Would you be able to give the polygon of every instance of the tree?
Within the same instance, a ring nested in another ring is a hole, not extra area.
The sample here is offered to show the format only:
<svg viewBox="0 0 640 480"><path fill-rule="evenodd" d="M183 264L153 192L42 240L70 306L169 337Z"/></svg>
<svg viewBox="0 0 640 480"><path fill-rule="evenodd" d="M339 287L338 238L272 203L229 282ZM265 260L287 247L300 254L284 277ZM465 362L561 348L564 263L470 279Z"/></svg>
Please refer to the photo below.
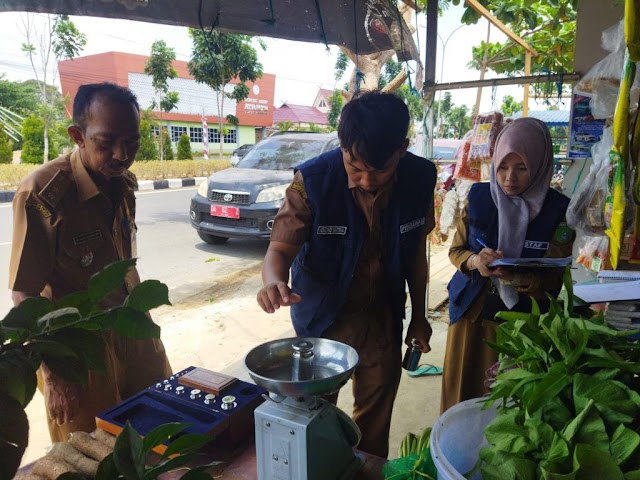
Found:
<svg viewBox="0 0 640 480"><path fill-rule="evenodd" d="M294 125L295 124L291 121L282 121L278 123L278 127L279 131L284 132L291 130Z"/></svg>
<svg viewBox="0 0 640 480"><path fill-rule="evenodd" d="M193 159L191 150L190 139L188 135L182 134L179 139L176 158L178 160Z"/></svg>
<svg viewBox="0 0 640 480"><path fill-rule="evenodd" d="M174 109L177 105L179 101L179 96L177 92L169 90L168 80L173 79L177 77L177 72L171 63L177 58L174 49L169 47L163 40L155 40L152 45L149 59L145 65L144 73L152 77L152 84L155 94L152 104L152 108L164 112L168 112ZM160 147L160 160L164 160L164 152L163 145L164 135L159 135Z"/></svg>
<svg viewBox="0 0 640 480"><path fill-rule="evenodd" d="M343 98L341 90L335 89L330 97L329 97L328 101L330 109L327 115L329 126L332 131L337 129L338 125L338 120L342 109L343 103Z"/></svg>
<svg viewBox="0 0 640 480"><path fill-rule="evenodd" d="M451 110L448 116L448 120L450 124L455 130L457 138L461 138L471 127L471 119L469 115L469 109L465 104L460 106L454 106Z"/></svg>
<svg viewBox="0 0 640 480"><path fill-rule="evenodd" d="M148 118L145 118L145 114L142 110L142 117L140 121L140 146L135 159L144 160L154 160L158 159L158 145L152 130L152 120Z"/></svg>
<svg viewBox="0 0 640 480"><path fill-rule="evenodd" d="M523 103L516 101L512 95L507 95L503 97L503 101L500 109L503 114L507 117L511 116L520 111L522 111Z"/></svg>
<svg viewBox="0 0 640 480"><path fill-rule="evenodd" d="M8 135L4 131L2 125L0 125L0 164L12 163L13 157L13 143Z"/></svg>
<svg viewBox="0 0 640 480"><path fill-rule="evenodd" d="M73 58L79 54L86 44L86 36L79 32L67 15L47 16L40 34L33 22L34 17L27 14L23 21L26 40L22 45L22 49L28 56L41 93L41 102L39 114L43 121L43 163L52 158L49 152L49 132L55 115L56 99L50 96L47 89L49 70L53 67L54 73L50 83L55 83L57 72L56 66L58 61ZM40 66L36 66L36 57L38 53ZM54 65L50 66L51 60L55 60ZM38 42L39 50L35 47ZM42 76L40 80L40 71Z"/></svg>
<svg viewBox="0 0 640 480"><path fill-rule="evenodd" d="M163 147L163 151L162 155L165 160L174 160L174 155L168 130L161 127L161 134L163 138L161 144Z"/></svg>
<svg viewBox="0 0 640 480"><path fill-rule="evenodd" d="M209 31L190 29L189 33L193 42L192 56L188 64L189 71L196 81L208 85L215 93L219 127L219 131L223 132L223 106L224 98L229 98L239 102L248 97L250 88L246 85L247 80L253 82L262 77L263 71L262 66L258 61L257 53L251 44L251 37L246 35L230 34L213 30ZM225 91L225 87L235 78L239 79L231 92ZM223 157L223 144L221 136L220 147L220 157ZM228 114L226 118L229 123L233 120ZM259 42L264 51L266 47L263 42Z"/></svg>
<svg viewBox="0 0 640 480"><path fill-rule="evenodd" d="M575 43L576 15L577 0L528 0L524 1L508 0L486 0L481 3L513 32L524 40L540 54L532 60L531 73L573 71L573 55ZM524 71L525 61L525 49L509 39L503 43L489 43L487 67L499 74L513 75ZM475 69L480 69L485 49L485 41L479 46L473 48L473 59L469 66ZM460 21L467 24L477 23L481 16L470 7L467 7ZM454 0L453 4L458 4L460 0Z"/></svg>
<svg viewBox="0 0 640 480"><path fill-rule="evenodd" d="M49 144L49 136L44 137L45 121L41 118L34 116L30 116L23 121L22 128L22 132L23 144L21 156L22 163L33 163L37 164L42 162L42 158L45 147L45 138L49 146L48 155L49 160L57 157L57 152L53 143Z"/></svg>

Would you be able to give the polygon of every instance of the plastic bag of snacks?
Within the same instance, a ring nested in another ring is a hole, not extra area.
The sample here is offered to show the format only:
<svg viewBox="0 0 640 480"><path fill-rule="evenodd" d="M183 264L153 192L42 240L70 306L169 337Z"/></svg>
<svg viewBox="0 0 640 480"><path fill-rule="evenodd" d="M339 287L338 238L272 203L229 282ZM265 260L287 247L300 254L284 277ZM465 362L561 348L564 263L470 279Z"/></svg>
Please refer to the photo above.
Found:
<svg viewBox="0 0 640 480"><path fill-rule="evenodd" d="M503 120L503 114L499 112L490 112L490 113L478 115L474 124L472 139L470 147L469 156L471 162L490 163L492 158L497 136L502 128Z"/></svg>
<svg viewBox="0 0 640 480"><path fill-rule="evenodd" d="M587 176L580 184L572 197L567 210L567 223L573 230L580 230L592 234L604 234L606 228L604 215L605 199L607 192L607 180L609 168L609 153L613 145L613 136L611 128L605 128L602 139L592 147L593 163Z"/></svg>
<svg viewBox="0 0 640 480"><path fill-rule="evenodd" d="M576 240L576 245L578 250L578 254L576 258L576 263L583 265L586 268L592 271L597 272L604 268L608 253L609 240L607 236L595 236L581 235Z"/></svg>
<svg viewBox="0 0 640 480"><path fill-rule="evenodd" d="M460 155L457 159L456 165L454 173L454 178L459 179L466 179L475 182L480 181L480 160L472 160L470 157L470 151L473 133L473 131L469 131L463 138L464 143L461 149Z"/></svg>

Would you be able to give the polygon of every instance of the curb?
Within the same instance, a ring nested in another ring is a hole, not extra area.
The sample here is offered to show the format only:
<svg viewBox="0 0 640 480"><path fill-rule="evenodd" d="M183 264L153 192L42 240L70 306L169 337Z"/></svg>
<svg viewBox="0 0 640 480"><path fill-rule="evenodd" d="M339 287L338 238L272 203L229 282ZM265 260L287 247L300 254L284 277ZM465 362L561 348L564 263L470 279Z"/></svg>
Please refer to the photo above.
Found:
<svg viewBox="0 0 640 480"><path fill-rule="evenodd" d="M188 177L190 178L155 180L143 180L139 181L137 191L143 191L189 187L197 186L208 177ZM15 190L0 190L0 203L12 202L15 194Z"/></svg>

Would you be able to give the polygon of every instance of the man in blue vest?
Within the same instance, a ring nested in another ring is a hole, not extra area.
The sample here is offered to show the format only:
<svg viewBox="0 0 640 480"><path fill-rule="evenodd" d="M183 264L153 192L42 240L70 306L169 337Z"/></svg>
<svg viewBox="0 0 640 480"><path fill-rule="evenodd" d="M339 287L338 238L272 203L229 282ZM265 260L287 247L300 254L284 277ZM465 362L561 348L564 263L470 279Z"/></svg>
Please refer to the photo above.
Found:
<svg viewBox="0 0 640 480"><path fill-rule="evenodd" d="M351 345L359 354L360 362L353 375L354 420L362 432L361 450L383 457L388 455L388 436L393 405L401 375L401 349L407 282L411 299L411 316L405 343L415 339L424 353L430 351L431 330L425 313L425 296L428 268L426 253L426 236L434 228L433 196L437 171L431 162L407 152L409 113L404 101L392 94L369 92L353 99L343 108L338 132L341 146L299 165L274 224L271 239L262 269L263 287L257 295L258 302L265 312L272 313L281 306L291 306L291 317L297 335L332 339ZM292 272L291 289L288 284L290 267Z"/></svg>

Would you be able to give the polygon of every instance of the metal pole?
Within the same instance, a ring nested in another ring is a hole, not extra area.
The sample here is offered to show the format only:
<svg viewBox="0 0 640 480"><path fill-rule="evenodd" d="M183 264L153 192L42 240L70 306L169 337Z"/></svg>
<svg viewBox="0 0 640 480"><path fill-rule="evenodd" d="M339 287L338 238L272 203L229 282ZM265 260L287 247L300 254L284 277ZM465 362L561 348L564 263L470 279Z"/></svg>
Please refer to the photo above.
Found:
<svg viewBox="0 0 640 480"><path fill-rule="evenodd" d="M439 33L438 36L443 45L442 50L441 69L441 73L439 78L439 82L442 83L443 79L444 62L445 56L446 46L449 40L454 33L458 30L467 25L460 25L453 30L448 36L446 40L447 41L443 41ZM440 113L441 105L442 91L438 91L438 105L436 127L439 131L441 127L441 120Z"/></svg>

